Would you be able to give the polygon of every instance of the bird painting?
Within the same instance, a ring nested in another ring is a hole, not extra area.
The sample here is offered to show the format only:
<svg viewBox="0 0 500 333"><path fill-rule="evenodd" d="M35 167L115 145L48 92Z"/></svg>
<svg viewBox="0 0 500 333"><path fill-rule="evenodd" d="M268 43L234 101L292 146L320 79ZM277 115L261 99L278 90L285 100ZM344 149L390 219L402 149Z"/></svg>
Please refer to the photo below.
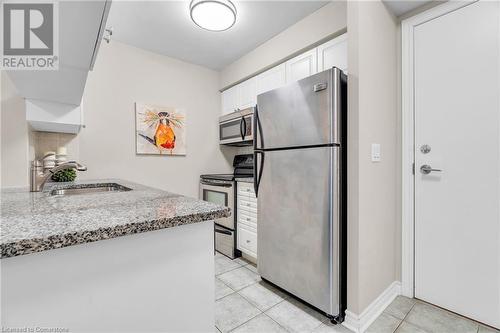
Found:
<svg viewBox="0 0 500 333"><path fill-rule="evenodd" d="M184 129L184 125L185 117L183 113L173 108L162 107L147 105L136 104L137 148L137 154L161 154L174 155L185 154Z"/></svg>

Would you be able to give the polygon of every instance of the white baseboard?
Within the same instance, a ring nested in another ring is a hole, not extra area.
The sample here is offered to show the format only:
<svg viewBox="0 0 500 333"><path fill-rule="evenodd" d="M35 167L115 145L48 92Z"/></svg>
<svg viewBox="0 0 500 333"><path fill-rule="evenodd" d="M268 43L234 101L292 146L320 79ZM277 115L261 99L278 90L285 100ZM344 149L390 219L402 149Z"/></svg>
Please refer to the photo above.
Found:
<svg viewBox="0 0 500 333"><path fill-rule="evenodd" d="M346 316L343 325L353 332L358 333L363 333L375 320L397 296L401 294L401 282L395 281L381 294L359 315L353 313L346 309Z"/></svg>

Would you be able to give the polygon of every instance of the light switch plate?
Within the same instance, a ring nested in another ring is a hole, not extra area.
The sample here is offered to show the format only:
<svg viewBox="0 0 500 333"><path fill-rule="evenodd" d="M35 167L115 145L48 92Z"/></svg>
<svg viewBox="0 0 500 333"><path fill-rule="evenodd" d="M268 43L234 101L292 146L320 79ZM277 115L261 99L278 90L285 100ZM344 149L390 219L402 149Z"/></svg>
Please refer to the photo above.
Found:
<svg viewBox="0 0 500 333"><path fill-rule="evenodd" d="M371 150L371 161L374 162L380 162L381 160L381 151L380 144L374 143L372 143Z"/></svg>

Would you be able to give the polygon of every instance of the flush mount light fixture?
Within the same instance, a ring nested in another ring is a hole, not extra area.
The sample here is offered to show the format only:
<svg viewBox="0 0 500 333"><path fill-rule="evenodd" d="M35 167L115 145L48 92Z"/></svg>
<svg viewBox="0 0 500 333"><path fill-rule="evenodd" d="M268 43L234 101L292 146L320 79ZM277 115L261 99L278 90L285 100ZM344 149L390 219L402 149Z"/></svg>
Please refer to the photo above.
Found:
<svg viewBox="0 0 500 333"><path fill-rule="evenodd" d="M190 4L190 14L191 18L195 24L204 29L211 31L223 31L232 27L236 20L236 8L232 2L228 0L192 0Z"/></svg>

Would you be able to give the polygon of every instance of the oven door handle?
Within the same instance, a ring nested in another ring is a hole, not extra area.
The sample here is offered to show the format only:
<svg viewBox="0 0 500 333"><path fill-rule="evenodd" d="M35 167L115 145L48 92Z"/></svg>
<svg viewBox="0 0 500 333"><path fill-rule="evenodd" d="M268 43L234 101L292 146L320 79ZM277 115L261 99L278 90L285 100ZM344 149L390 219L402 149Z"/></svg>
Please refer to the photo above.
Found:
<svg viewBox="0 0 500 333"><path fill-rule="evenodd" d="M229 183L230 184L224 183L213 183L208 181L200 180L200 183L204 185L206 185L218 187L232 187L233 185Z"/></svg>
<svg viewBox="0 0 500 333"><path fill-rule="evenodd" d="M231 231L220 228L219 228L215 225L214 224L214 229L215 233L219 233L227 235L231 235L232 233Z"/></svg>

